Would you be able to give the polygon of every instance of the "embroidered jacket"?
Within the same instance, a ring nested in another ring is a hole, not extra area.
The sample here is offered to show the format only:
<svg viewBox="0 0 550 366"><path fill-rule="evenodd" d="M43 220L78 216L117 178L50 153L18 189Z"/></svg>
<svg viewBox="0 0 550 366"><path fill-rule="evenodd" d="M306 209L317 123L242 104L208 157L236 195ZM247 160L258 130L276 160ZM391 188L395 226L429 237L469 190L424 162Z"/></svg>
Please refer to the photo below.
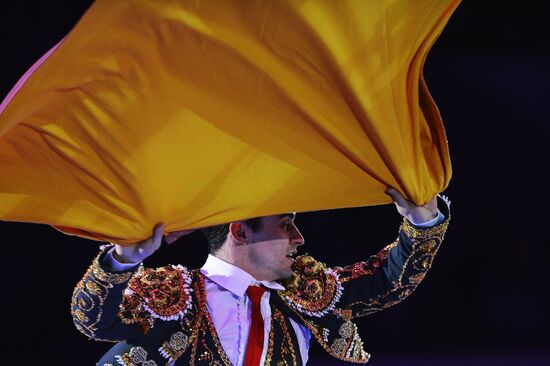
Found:
<svg viewBox="0 0 550 366"><path fill-rule="evenodd" d="M198 270L189 270L181 266L168 266L152 269L140 266L138 270L114 273L105 271L100 264L106 251L101 251L73 292L71 310L76 327L92 339L118 343L98 361L100 366L109 365L232 365L223 350L207 308L203 274ZM301 365L302 361L297 341L289 317L305 325L324 349L333 356L341 360L358 363L366 363L370 356L365 350L353 319L378 311L398 303L409 295L425 276L442 241L449 222L450 216L446 206L444 221L435 227L421 230L404 219L397 240L366 260L346 267L329 268L309 256L299 256L294 264L292 277L283 283L287 290L279 292L273 291L270 297L272 316L266 365Z"/></svg>

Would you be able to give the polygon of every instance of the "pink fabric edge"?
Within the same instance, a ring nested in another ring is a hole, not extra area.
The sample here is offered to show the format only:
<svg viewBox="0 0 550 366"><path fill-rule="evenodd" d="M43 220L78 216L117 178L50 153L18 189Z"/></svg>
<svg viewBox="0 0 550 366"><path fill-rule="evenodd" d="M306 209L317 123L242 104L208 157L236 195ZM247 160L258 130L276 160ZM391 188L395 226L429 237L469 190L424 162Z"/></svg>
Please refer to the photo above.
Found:
<svg viewBox="0 0 550 366"><path fill-rule="evenodd" d="M51 55L59 46L65 38L60 41L34 63L17 82L4 99L0 105L0 113L1 115L11 101L27 81L34 73Z"/></svg>

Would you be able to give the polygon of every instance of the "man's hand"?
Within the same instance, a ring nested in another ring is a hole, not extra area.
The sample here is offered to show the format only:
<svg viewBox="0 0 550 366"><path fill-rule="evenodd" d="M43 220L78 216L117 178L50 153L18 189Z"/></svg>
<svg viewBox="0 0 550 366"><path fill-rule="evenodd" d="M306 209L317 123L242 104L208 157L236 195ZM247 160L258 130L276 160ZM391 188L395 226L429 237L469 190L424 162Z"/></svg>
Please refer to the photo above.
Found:
<svg viewBox="0 0 550 366"><path fill-rule="evenodd" d="M427 222L438 216L437 197L432 198L428 203L422 206L417 206L413 203L407 200L396 190L392 188L387 188L386 193L391 196L397 208L398 212L410 222L414 224L419 224Z"/></svg>
<svg viewBox="0 0 550 366"><path fill-rule="evenodd" d="M162 238L164 230L164 225L160 223L154 227L152 236L143 241L137 243L131 246L123 246L116 244L113 256L116 260L122 263L137 263L141 262L159 249L162 243ZM166 236L165 241L170 244L175 241L180 237L189 234L195 230L185 230L181 231L173 232Z"/></svg>

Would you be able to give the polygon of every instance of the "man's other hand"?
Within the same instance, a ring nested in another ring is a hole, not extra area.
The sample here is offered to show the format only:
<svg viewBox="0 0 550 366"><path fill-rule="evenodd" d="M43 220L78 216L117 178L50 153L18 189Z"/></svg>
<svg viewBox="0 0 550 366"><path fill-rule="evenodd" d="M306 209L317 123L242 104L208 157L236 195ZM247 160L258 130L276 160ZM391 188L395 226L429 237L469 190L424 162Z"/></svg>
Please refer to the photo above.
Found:
<svg viewBox="0 0 550 366"><path fill-rule="evenodd" d="M413 203L405 199L398 191L393 188L387 188L386 193L391 196L397 208L397 211L410 222L413 224L421 224L429 221L438 216L437 197L432 198L429 202L422 206L417 206Z"/></svg>
<svg viewBox="0 0 550 366"><path fill-rule="evenodd" d="M114 259L122 263L137 263L141 262L159 249L162 243L162 239L164 230L164 224L159 223L154 227L152 236L142 241L130 246L124 246L115 244L115 249L113 255ZM173 232L167 235L165 239L168 244L170 244L177 240L180 236L187 235L195 230L185 230L181 231Z"/></svg>

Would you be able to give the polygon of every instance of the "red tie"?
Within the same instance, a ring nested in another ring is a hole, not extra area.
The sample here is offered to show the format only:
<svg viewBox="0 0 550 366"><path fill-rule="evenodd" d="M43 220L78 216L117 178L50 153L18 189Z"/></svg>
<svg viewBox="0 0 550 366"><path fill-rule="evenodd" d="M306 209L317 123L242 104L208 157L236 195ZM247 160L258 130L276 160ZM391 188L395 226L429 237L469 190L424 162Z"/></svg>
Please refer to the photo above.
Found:
<svg viewBox="0 0 550 366"><path fill-rule="evenodd" d="M249 286L246 292L252 303L252 308L250 332L249 333L244 366L259 366L263 348L264 338L264 324L260 308L260 300L263 294L267 290L263 287L253 286Z"/></svg>

